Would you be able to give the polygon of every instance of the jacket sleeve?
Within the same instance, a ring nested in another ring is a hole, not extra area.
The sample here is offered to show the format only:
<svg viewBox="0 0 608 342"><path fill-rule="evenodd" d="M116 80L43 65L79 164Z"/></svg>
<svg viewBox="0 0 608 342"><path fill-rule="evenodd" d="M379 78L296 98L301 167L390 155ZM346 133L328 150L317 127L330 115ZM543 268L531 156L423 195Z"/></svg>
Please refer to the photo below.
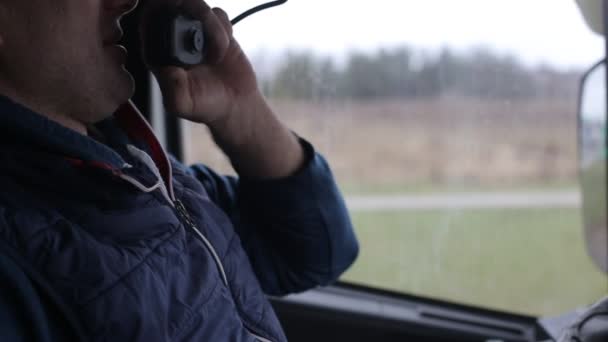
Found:
<svg viewBox="0 0 608 342"><path fill-rule="evenodd" d="M342 273L354 262L358 254L359 248L345 204L326 161L308 142L299 139L307 155L306 163L296 174L282 179L255 181L219 175L203 165L195 165L189 168L190 173L202 183L212 200L229 215L241 240L263 289L268 295L281 295L304 291L313 287L327 285L337 280Z"/></svg>

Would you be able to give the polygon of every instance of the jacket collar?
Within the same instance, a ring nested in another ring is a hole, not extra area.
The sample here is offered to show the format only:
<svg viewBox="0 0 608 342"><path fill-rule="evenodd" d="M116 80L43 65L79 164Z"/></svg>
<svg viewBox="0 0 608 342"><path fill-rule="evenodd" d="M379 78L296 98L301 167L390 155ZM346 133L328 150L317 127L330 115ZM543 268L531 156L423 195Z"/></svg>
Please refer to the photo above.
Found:
<svg viewBox="0 0 608 342"><path fill-rule="evenodd" d="M171 187L172 170L165 151L155 136L151 127L131 101L124 104L116 111L112 117L95 125L108 140L104 144L88 136L84 136L49 119L4 96L0 96L0 131L2 131L2 140L7 140L13 143L34 146L65 157L92 165L102 166L119 172L128 165L123 157L116 151L125 150L128 144L136 145L149 152L166 184Z"/></svg>

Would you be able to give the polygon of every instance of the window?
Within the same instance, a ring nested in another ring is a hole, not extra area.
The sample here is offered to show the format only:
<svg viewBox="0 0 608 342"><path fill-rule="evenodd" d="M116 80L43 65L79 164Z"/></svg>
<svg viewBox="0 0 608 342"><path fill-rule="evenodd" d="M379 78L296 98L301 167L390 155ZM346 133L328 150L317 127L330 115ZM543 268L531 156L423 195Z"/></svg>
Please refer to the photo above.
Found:
<svg viewBox="0 0 608 342"><path fill-rule="evenodd" d="M287 5L252 17L235 27L235 35L256 67L260 83L279 117L294 130L313 143L330 162L348 203L361 245L360 258L341 280L427 297L524 314L553 315L584 306L607 294L607 278L595 269L584 248L577 174L576 112L578 80L585 69L603 56L603 39L593 34L586 26L573 0L464 1L424 0L413 1L291 0ZM224 172L232 172L228 162L212 143L203 127L188 125L187 163L202 162ZM217 1L211 4L225 7L233 17L258 1Z"/></svg>

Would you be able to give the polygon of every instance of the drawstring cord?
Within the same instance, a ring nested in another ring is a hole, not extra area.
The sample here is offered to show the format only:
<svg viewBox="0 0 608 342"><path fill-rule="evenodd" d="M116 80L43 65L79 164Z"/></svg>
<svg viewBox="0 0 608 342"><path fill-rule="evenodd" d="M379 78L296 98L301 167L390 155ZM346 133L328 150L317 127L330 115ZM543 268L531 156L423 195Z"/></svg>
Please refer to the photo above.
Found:
<svg viewBox="0 0 608 342"><path fill-rule="evenodd" d="M147 187L140 182L134 178L125 174L120 173L118 176L124 180L131 184L137 188L141 191L146 193L150 193L158 189L163 185L162 180L158 180L156 184L151 187Z"/></svg>

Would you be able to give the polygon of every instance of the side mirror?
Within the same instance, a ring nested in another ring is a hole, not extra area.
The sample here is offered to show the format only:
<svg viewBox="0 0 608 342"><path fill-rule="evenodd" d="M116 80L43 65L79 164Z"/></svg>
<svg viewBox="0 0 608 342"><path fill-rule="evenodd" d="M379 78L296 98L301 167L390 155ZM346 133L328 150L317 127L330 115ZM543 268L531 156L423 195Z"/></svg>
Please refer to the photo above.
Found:
<svg viewBox="0 0 608 342"><path fill-rule="evenodd" d="M579 151L580 182L582 191L584 231L588 253L601 270L608 273L608 252L607 195L608 182L607 173L607 154L606 119L607 115L606 100L606 60L596 64L584 75L581 85L578 121Z"/></svg>

